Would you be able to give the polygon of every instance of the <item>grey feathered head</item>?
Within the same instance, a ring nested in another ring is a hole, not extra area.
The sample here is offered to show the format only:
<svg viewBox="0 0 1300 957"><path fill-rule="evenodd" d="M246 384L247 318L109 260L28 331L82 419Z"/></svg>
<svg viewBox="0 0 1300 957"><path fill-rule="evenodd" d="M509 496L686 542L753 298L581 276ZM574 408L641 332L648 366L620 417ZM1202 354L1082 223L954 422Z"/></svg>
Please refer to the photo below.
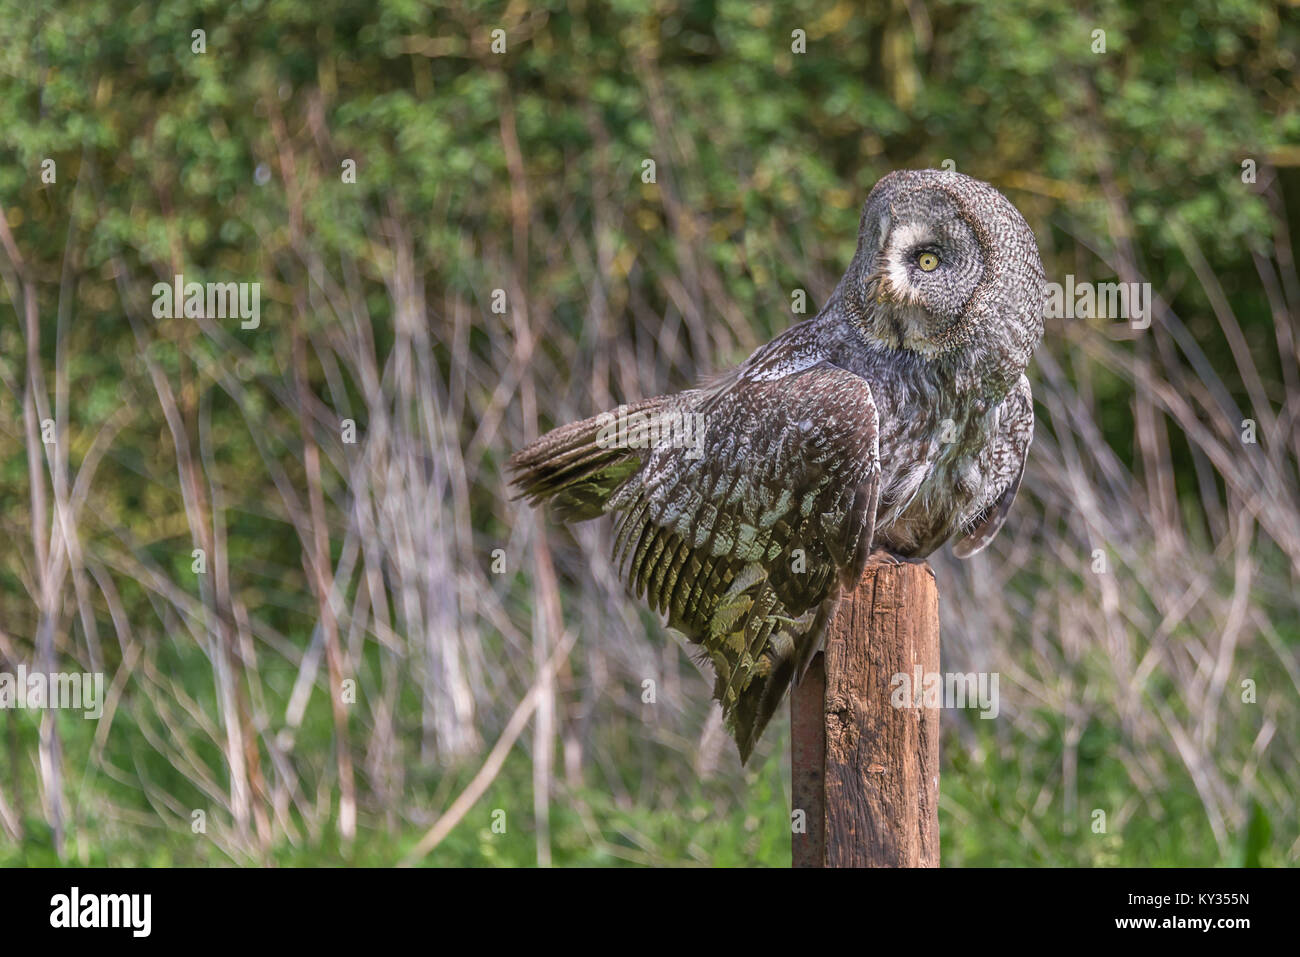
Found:
<svg viewBox="0 0 1300 957"><path fill-rule="evenodd" d="M952 366L957 375L974 377L996 392L1006 391L1025 368L1043 332L1044 274L1034 235L1016 208L991 185L959 173L931 169L892 172L878 181L863 207L856 255L838 291L849 317L868 341Z"/></svg>

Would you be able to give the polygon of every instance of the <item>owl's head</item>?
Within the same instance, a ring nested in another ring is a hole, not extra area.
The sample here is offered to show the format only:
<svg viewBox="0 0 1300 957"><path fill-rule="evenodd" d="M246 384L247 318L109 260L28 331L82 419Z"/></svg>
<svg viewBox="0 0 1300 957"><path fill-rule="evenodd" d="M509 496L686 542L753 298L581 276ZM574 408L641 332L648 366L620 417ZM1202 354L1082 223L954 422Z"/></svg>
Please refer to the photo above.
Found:
<svg viewBox="0 0 1300 957"><path fill-rule="evenodd" d="M926 359L954 358L964 352L1000 352L1019 376L1043 333L1044 275L1034 235L1016 208L991 185L959 173L932 169L895 171L878 180L863 208L856 255L841 289L850 318L866 339L892 349L908 350Z"/></svg>

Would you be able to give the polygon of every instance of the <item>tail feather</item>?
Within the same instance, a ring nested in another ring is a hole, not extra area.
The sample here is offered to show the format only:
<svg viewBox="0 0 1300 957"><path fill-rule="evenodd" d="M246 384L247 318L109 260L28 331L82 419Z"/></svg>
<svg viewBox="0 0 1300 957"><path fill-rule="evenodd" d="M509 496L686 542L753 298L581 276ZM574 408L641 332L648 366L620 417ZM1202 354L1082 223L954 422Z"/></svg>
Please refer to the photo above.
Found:
<svg viewBox="0 0 1300 957"><path fill-rule="evenodd" d="M551 430L512 456L507 466L513 473L511 485L534 506L546 501L562 521L571 522L587 520L605 514L611 496L642 466L639 450L603 443L600 437L611 421L607 413ZM662 404L666 397L657 397L620 408L616 414L626 415L652 410Z"/></svg>

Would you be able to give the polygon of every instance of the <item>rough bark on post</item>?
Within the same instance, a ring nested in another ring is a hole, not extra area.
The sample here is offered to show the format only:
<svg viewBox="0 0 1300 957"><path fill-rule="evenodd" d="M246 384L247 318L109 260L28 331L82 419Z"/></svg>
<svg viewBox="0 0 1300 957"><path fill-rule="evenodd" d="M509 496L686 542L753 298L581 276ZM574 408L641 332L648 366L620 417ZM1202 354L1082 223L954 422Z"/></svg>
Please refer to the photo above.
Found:
<svg viewBox="0 0 1300 957"><path fill-rule="evenodd" d="M938 817L938 708L893 707L896 674L908 675L907 687L917 693L916 676L939 672L938 592L929 564L870 563L856 589L844 596L829 624L823 652L814 659L803 682L792 693L792 790L795 811L804 811L804 833L796 827L791 841L794 867L939 866Z"/></svg>

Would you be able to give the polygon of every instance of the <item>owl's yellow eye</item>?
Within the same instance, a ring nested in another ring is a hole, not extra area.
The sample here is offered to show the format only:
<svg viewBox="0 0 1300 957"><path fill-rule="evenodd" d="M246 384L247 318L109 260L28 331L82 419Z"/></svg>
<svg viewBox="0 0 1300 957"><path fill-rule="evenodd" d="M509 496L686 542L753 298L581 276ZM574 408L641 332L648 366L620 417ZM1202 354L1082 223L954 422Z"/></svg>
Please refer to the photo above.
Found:
<svg viewBox="0 0 1300 957"><path fill-rule="evenodd" d="M928 252L922 252L917 258L916 262L920 269L927 272L932 271L939 265L939 259L935 254Z"/></svg>

